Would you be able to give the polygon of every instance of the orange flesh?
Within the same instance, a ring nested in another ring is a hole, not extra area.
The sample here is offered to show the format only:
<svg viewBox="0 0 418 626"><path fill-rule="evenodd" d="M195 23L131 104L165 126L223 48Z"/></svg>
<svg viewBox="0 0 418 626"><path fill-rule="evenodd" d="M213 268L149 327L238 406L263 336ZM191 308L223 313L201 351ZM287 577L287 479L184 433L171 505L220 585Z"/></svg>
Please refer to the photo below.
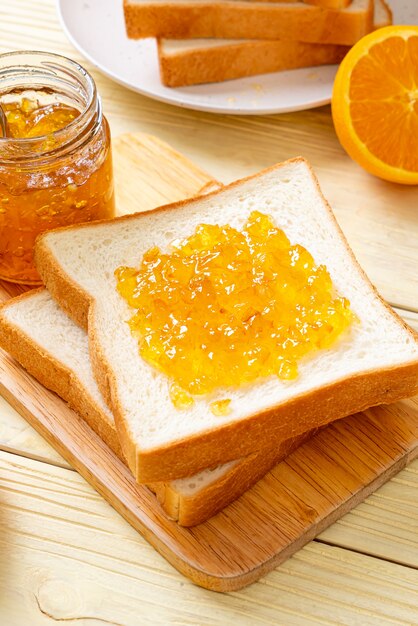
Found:
<svg viewBox="0 0 418 626"><path fill-rule="evenodd" d="M349 94L350 104L350 115L354 129L360 140L374 156L391 166L418 173L418 36L411 36L407 39L394 36L372 46L366 55L358 61L351 73Z"/></svg>
<svg viewBox="0 0 418 626"><path fill-rule="evenodd" d="M297 377L299 359L312 351L330 347L354 319L347 300L335 294L330 276L325 266L316 264L309 252L299 244L291 245L284 232L275 226L269 216L253 211L241 232L230 226L199 225L192 236L174 243L169 254L153 247L144 254L140 268L120 267L115 272L118 292L136 311L129 323L133 333L138 336L140 353L146 361L164 373L173 381L170 394L175 407L186 408L193 403L192 395L212 392L221 387L235 387L271 375L287 380ZM218 416L230 412L229 398L211 404L212 412Z"/></svg>

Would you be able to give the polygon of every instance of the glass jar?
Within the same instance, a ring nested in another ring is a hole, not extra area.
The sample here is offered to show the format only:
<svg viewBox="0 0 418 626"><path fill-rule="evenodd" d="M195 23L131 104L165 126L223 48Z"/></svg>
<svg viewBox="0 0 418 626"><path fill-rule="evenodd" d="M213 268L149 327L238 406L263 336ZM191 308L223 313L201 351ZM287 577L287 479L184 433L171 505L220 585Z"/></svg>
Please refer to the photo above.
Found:
<svg viewBox="0 0 418 626"><path fill-rule="evenodd" d="M114 194L109 125L102 113L101 103L92 76L78 64L60 55L38 52L16 52L0 55L0 102L6 111L16 107L20 114L28 107L34 111L63 106L77 111L77 116L62 128L38 136L24 137L0 137L0 279L13 282L33 285L41 283L33 263L33 250L36 236L43 231L80 222L114 217Z"/></svg>

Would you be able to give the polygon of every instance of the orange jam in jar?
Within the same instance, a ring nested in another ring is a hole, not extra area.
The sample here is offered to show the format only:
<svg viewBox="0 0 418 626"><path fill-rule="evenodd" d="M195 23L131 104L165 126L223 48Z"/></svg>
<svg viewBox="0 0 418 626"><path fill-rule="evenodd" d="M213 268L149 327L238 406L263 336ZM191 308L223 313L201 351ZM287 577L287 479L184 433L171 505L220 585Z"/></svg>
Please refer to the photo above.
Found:
<svg viewBox="0 0 418 626"><path fill-rule="evenodd" d="M46 230L76 223L113 217L115 212L109 125L102 113L100 100L92 77L78 64L58 55L37 52L23 53L0 54L0 101L6 120L6 135L0 137L0 279L25 284L38 284L40 280L34 265L33 250L36 236Z"/></svg>
<svg viewBox="0 0 418 626"><path fill-rule="evenodd" d="M146 361L167 375L171 381L170 396L175 407L186 409L193 403L193 396L253 382L260 378L274 375L283 380L297 378L299 360L311 352L330 347L355 319L347 300L335 293L329 273L324 265L317 265L311 255L303 246L291 243L283 231L276 226L268 215L253 211L241 231L228 225L224 226L201 224L190 237L173 243L169 252L163 252L155 246L145 253L139 268L121 267L115 271L118 291L135 311L129 322L132 332L138 335L140 354ZM229 397L210 403L214 415L227 415L232 408Z"/></svg>

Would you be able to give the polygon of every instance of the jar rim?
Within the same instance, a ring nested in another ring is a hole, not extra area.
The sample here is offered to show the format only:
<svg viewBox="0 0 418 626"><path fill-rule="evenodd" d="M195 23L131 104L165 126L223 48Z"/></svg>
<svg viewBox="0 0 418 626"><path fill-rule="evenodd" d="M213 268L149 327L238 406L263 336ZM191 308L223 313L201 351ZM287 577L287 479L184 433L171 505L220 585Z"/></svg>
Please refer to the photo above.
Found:
<svg viewBox="0 0 418 626"><path fill-rule="evenodd" d="M16 51L0 54L0 78L5 74L20 66L30 71L37 70L46 72L52 77L56 71L62 72L69 77L78 80L80 87L84 90L86 98L79 116L62 128L53 132L35 137L25 138L0 137L0 147L6 145L15 148L17 152L24 150L35 153L37 146L41 147L52 135L58 145L69 143L64 140L70 136L72 137L79 136L89 124L94 114L101 111L100 104L94 79L88 71L77 62L63 55L54 53L34 50ZM33 61L23 64L18 63L19 58L23 60L29 58ZM12 63L2 68L1 63L10 59ZM46 157L48 153L38 150L38 156ZM16 82L16 86L23 86L24 82ZM8 91L0 90L0 96ZM35 158L33 153L28 159Z"/></svg>

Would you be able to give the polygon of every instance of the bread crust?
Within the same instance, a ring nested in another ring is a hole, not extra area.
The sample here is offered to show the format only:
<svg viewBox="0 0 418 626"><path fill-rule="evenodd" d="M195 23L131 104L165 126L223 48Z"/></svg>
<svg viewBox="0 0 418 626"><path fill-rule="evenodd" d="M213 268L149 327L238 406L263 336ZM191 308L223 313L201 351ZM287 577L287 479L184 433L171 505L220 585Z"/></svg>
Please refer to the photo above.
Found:
<svg viewBox="0 0 418 626"><path fill-rule="evenodd" d="M63 271L56 272L56 261L51 251L46 246L42 250L42 259L40 263L42 266L44 274L43 281L54 300L59 303L64 312L78 325L86 331L88 328L88 313L91 301L90 296L74 281ZM37 248L35 245L35 265L36 263ZM54 276L53 280L48 279L49 276Z"/></svg>
<svg viewBox="0 0 418 626"><path fill-rule="evenodd" d="M205 83L216 82L267 73L306 67L340 63L350 47L326 44L315 44L286 41L263 41L255 40L248 42L238 42L220 47L204 48L170 54L165 53L163 44L158 40L158 54L161 79L164 84L170 87L184 86Z"/></svg>
<svg viewBox="0 0 418 626"><path fill-rule="evenodd" d="M352 45L373 29L373 0L369 1L366 9L353 10L351 6L343 11L298 3L282 3L219 0L203 2L184 1L173 3L161 1L156 3L142 4L124 0L124 11L127 34L129 38L162 37L176 39L200 38L263 39L275 40L280 39L346 45Z"/></svg>
<svg viewBox="0 0 418 626"><path fill-rule="evenodd" d="M193 496L181 495L173 488L172 483L155 483L149 486L157 496L167 514L183 526L194 526L203 522L223 509L229 504L234 501L257 482L271 469L306 441L312 437L317 430L314 430L284 441L279 445L259 453L254 453L243 459L221 477Z"/></svg>
<svg viewBox="0 0 418 626"><path fill-rule="evenodd" d="M94 358L95 375L98 381L105 381L109 388L111 401L122 448L132 471L139 483L166 481L192 475L208 467L212 467L269 448L274 440L278 444L284 440L375 405L389 403L418 393L418 359L397 367L381 368L339 380L327 386L317 388L293 398L285 403L254 414L241 421L216 427L190 437L154 449L144 450L137 448L124 415L123 406L117 396L115 375L99 349ZM319 187L318 182L309 164L300 156L228 185L223 189L233 189L246 181L254 179L293 163L304 163L331 219L335 224L340 237L340 244L346 248L353 264L389 312L410 335L412 340L417 341L417 336L383 300L359 265ZM39 272L52 295L58 291L53 287L55 282L64 283L71 280L62 270L58 262L48 251L47 239L55 232L77 228L95 227L95 225L82 224L76 227L66 227L41 235L37 241L35 258ZM194 203L194 198L159 207L147 213L171 211ZM89 322L89 334L93 346L97 343L95 325L91 318ZM141 213L115 219L120 220L140 219ZM61 296L72 293L72 288L58 290ZM222 189L204 196L209 197L222 194ZM66 303L66 311L71 307L71 303ZM89 296L82 301L90 301Z"/></svg>
<svg viewBox="0 0 418 626"><path fill-rule="evenodd" d="M115 428L101 409L90 396L86 395L84 387L75 373L61 363L53 354L42 347L8 320L4 314L10 306L15 306L21 301L31 297L35 294L44 291L43 287L23 294L4 303L0 307L0 346L8 352L34 377L47 388L56 393L74 410L78 413L120 459L126 464Z"/></svg>
<svg viewBox="0 0 418 626"><path fill-rule="evenodd" d="M352 0L304 0L305 3L325 8L341 9L345 8L351 4Z"/></svg>
<svg viewBox="0 0 418 626"><path fill-rule="evenodd" d="M138 482L150 482L163 475L171 479L189 475L192 467L194 474L204 468L261 450L274 440L278 442L291 436L296 436L311 428L324 426L338 419L379 404L388 404L413 395L418 392L418 363L412 363L401 368L394 368L390 371L371 372L348 380L343 380L300 397L282 407L274 407L270 410L250 416L245 421L223 427L222 434L218 430L208 431L196 437L178 441L169 446L143 451L137 449L136 468L136 475ZM123 448L130 446L129 433L123 429L118 429ZM122 414L118 406L116 412L122 422Z"/></svg>

